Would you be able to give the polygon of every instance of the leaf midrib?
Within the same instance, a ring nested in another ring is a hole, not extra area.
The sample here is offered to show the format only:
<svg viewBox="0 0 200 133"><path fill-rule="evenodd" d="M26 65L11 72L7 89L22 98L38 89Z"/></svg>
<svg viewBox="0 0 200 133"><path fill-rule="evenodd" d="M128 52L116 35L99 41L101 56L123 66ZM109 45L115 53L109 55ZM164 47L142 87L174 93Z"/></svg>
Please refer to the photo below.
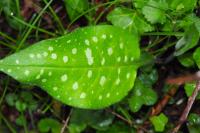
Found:
<svg viewBox="0 0 200 133"><path fill-rule="evenodd" d="M98 69L102 68L100 69L107 68L114 68L123 67L127 67L138 66L135 64L119 65L107 66L92 66L94 67L90 66L79 66L81 67L75 66L76 67L70 66L48 66L32 65L8 65L0 64L0 68L5 67L17 67L15 68L20 67L24 67L25 69L25 67L40 68L55 69Z"/></svg>

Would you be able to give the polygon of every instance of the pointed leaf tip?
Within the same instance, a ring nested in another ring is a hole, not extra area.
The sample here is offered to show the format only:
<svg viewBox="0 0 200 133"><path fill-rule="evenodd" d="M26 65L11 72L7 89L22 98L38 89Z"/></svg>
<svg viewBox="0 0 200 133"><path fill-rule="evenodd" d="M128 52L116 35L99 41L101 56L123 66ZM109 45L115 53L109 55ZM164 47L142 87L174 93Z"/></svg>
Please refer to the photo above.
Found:
<svg viewBox="0 0 200 133"><path fill-rule="evenodd" d="M35 85L40 87L46 91L52 96L65 104L77 107L95 109L105 107L117 102L124 97L133 86L136 75L137 66L133 63L139 58L140 54L138 38L127 31L113 26L104 25L100 26L91 26L83 28L80 28L67 35L58 38L41 41L30 47L5 58L0 65L2 71L6 73L21 82Z"/></svg>

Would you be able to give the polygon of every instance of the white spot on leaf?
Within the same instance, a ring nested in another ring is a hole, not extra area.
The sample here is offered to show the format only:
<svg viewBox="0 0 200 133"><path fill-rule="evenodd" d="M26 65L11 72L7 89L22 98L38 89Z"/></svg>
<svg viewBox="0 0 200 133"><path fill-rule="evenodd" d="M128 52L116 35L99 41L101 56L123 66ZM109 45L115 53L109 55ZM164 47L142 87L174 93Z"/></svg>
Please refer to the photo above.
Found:
<svg viewBox="0 0 200 133"><path fill-rule="evenodd" d="M49 52L50 51L53 51L54 49L54 48L50 46L51 47L48 47Z"/></svg>
<svg viewBox="0 0 200 133"><path fill-rule="evenodd" d="M13 71L10 69L8 69L7 72L10 73Z"/></svg>
<svg viewBox="0 0 200 133"><path fill-rule="evenodd" d="M67 80L68 78L68 77L65 73L62 77L61 75L61 81L63 81L63 82Z"/></svg>
<svg viewBox="0 0 200 133"><path fill-rule="evenodd" d="M47 81L47 79L42 79L42 81L43 83Z"/></svg>
<svg viewBox="0 0 200 133"><path fill-rule="evenodd" d="M77 48L73 48L72 50L72 54L76 54L77 52Z"/></svg>
<svg viewBox="0 0 200 133"><path fill-rule="evenodd" d="M124 62L127 62L128 61L128 57L126 55L124 58Z"/></svg>
<svg viewBox="0 0 200 133"><path fill-rule="evenodd" d="M85 42L85 44L89 46L90 44L89 40L86 39Z"/></svg>
<svg viewBox="0 0 200 133"><path fill-rule="evenodd" d="M29 70L25 70L24 74L27 76L31 73L30 72Z"/></svg>
<svg viewBox="0 0 200 133"><path fill-rule="evenodd" d="M71 101L72 99L72 97L69 97L68 100Z"/></svg>
<svg viewBox="0 0 200 133"><path fill-rule="evenodd" d="M134 61L134 57L131 57L131 61Z"/></svg>
<svg viewBox="0 0 200 133"><path fill-rule="evenodd" d="M19 64L19 60L16 60L16 64Z"/></svg>
<svg viewBox="0 0 200 133"><path fill-rule="evenodd" d="M120 79L118 77L117 80L115 82L116 85L119 85L120 81Z"/></svg>
<svg viewBox="0 0 200 133"><path fill-rule="evenodd" d="M31 58L34 58L36 56L33 54L29 54L30 59Z"/></svg>
<svg viewBox="0 0 200 133"><path fill-rule="evenodd" d="M92 39L94 42L98 42L98 38L95 36L93 36Z"/></svg>
<svg viewBox="0 0 200 133"><path fill-rule="evenodd" d="M41 58L41 54L38 53L37 56L37 58Z"/></svg>
<svg viewBox="0 0 200 133"><path fill-rule="evenodd" d="M88 78L91 78L92 76L92 70L89 70L87 74Z"/></svg>
<svg viewBox="0 0 200 133"><path fill-rule="evenodd" d="M40 79L41 75L37 75L36 78L36 79Z"/></svg>
<svg viewBox="0 0 200 133"><path fill-rule="evenodd" d="M56 91L59 89L57 87L53 87L53 90Z"/></svg>
<svg viewBox="0 0 200 133"><path fill-rule="evenodd" d="M130 77L130 73L127 73L126 78L129 79Z"/></svg>
<svg viewBox="0 0 200 133"><path fill-rule="evenodd" d="M43 52L43 56L46 57L48 56L48 53L47 52Z"/></svg>
<svg viewBox="0 0 200 133"><path fill-rule="evenodd" d="M68 56L63 56L63 62L66 63L68 62Z"/></svg>
<svg viewBox="0 0 200 133"><path fill-rule="evenodd" d="M40 75L42 75L44 73L44 69L41 69L40 71Z"/></svg>
<svg viewBox="0 0 200 133"><path fill-rule="evenodd" d="M110 97L110 93L107 93L106 97L108 97L106 98Z"/></svg>
<svg viewBox="0 0 200 133"><path fill-rule="evenodd" d="M101 76L99 83L102 87L104 85L106 81L106 77L105 76Z"/></svg>
<svg viewBox="0 0 200 133"><path fill-rule="evenodd" d="M113 49L112 48L108 48L108 55L112 55L113 53Z"/></svg>
<svg viewBox="0 0 200 133"><path fill-rule="evenodd" d="M120 49L123 49L124 45L123 43L120 43Z"/></svg>
<svg viewBox="0 0 200 133"><path fill-rule="evenodd" d="M93 61L92 52L90 48L87 48L85 51L86 57L88 61L88 64L91 65L93 64Z"/></svg>
<svg viewBox="0 0 200 133"><path fill-rule="evenodd" d="M121 69L119 67L118 69L118 74L122 73L121 72Z"/></svg>
<svg viewBox="0 0 200 133"><path fill-rule="evenodd" d="M74 82L74 84L72 86L73 90L77 90L79 86L78 83L79 82Z"/></svg>
<svg viewBox="0 0 200 133"><path fill-rule="evenodd" d="M105 35L107 34L103 34L102 37L104 39L106 39L107 36Z"/></svg>
<svg viewBox="0 0 200 133"><path fill-rule="evenodd" d="M86 97L86 93L82 92L80 96L81 99L84 99Z"/></svg>
<svg viewBox="0 0 200 133"><path fill-rule="evenodd" d="M57 59L57 54L53 53L51 55L52 60L53 59Z"/></svg>
<svg viewBox="0 0 200 133"><path fill-rule="evenodd" d="M101 65L104 65L105 63L105 58L103 58L101 62Z"/></svg>
<svg viewBox="0 0 200 133"><path fill-rule="evenodd" d="M99 99L100 100L102 100L102 96L100 94Z"/></svg>
<svg viewBox="0 0 200 133"><path fill-rule="evenodd" d="M72 40L68 40L67 43L70 43L71 41Z"/></svg>
<svg viewBox="0 0 200 133"><path fill-rule="evenodd" d="M50 72L49 71L48 76L51 76L52 74L52 72Z"/></svg>
<svg viewBox="0 0 200 133"><path fill-rule="evenodd" d="M121 57L117 57L117 62L120 62L121 61Z"/></svg>

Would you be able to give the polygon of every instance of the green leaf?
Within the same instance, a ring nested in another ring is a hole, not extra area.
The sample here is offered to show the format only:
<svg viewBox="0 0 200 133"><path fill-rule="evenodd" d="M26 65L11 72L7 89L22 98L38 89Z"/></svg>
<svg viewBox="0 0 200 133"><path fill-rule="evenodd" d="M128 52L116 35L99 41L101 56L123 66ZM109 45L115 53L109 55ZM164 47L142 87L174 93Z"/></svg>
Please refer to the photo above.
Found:
<svg viewBox="0 0 200 133"><path fill-rule="evenodd" d="M138 67L136 62L140 55L139 45L137 37L125 30L114 26L102 25L100 26L93 26L79 29L69 34L62 37L42 41L26 49L7 57L0 61L0 70L6 73L21 82L38 86L47 91L50 95L66 104L77 107L84 108L90 108L94 109L106 107L121 100L122 98L126 96L129 91L133 87L137 68Z"/></svg>
<svg viewBox="0 0 200 133"><path fill-rule="evenodd" d="M127 8L117 7L119 8L116 8L111 12L108 14L107 19L109 22L110 20L112 24L116 26L120 27L124 29L127 29L132 32L139 32L137 33L141 34L145 32L149 32L155 29L151 26L151 25L147 23L143 17L138 15L137 13Z"/></svg>
<svg viewBox="0 0 200 133"><path fill-rule="evenodd" d="M158 79L158 74L156 69L152 69L150 73L144 73L142 74L138 77L143 83L144 84L147 86L152 86Z"/></svg>
<svg viewBox="0 0 200 133"><path fill-rule="evenodd" d="M190 113L190 115L188 117L188 124L187 125L190 133L198 133L200 130L199 123L200 125L200 116L199 115L194 113Z"/></svg>
<svg viewBox="0 0 200 133"><path fill-rule="evenodd" d="M175 31L175 27L174 29L175 25L175 24L174 24L169 20L167 19L163 26L161 30L164 31L171 32L169 31L174 32ZM176 21L174 22L176 23Z"/></svg>
<svg viewBox="0 0 200 133"><path fill-rule="evenodd" d="M80 132L84 130L87 127L85 126L89 126L95 129L100 130L106 130L111 123L112 125L112 122L114 118L114 116L107 112L105 112L100 110L95 111L79 109L74 109L72 114L71 117L69 125L69 129L70 133Z"/></svg>
<svg viewBox="0 0 200 133"><path fill-rule="evenodd" d="M198 67L200 68L200 47L198 47L193 54L193 57Z"/></svg>
<svg viewBox="0 0 200 133"><path fill-rule="evenodd" d="M80 15L80 13L82 13L86 10L88 9L89 5L89 4L88 0L64 0L65 4L65 6L67 10L70 20L74 20L76 17Z"/></svg>
<svg viewBox="0 0 200 133"><path fill-rule="evenodd" d="M20 115L16 120L16 124L20 126L24 126L24 125L26 122L26 120L24 116L22 115Z"/></svg>
<svg viewBox="0 0 200 133"><path fill-rule="evenodd" d="M165 128L166 123L167 125L168 119L162 112L159 116L154 116L150 118L150 120L152 123L155 129L155 131L159 132L163 132Z"/></svg>
<svg viewBox="0 0 200 133"><path fill-rule="evenodd" d="M34 100L32 95L31 92L23 91L20 93L20 100L26 103L28 109L33 110L35 110L37 107L37 101Z"/></svg>
<svg viewBox="0 0 200 133"><path fill-rule="evenodd" d="M147 4L142 8L142 12L147 20L153 24L158 23L164 24L166 21L166 16L165 12L168 8L168 5L166 1L164 0L149 0Z"/></svg>
<svg viewBox="0 0 200 133"><path fill-rule="evenodd" d="M194 66L195 63L193 58L192 53L186 53L188 54L184 54L180 56L178 56L178 59L181 64L186 67L190 67Z"/></svg>
<svg viewBox="0 0 200 133"><path fill-rule="evenodd" d="M104 131L99 131L96 133L136 133L135 129L131 128L133 127L126 126L128 125L119 121L118 121L113 124L112 125L108 130Z"/></svg>
<svg viewBox="0 0 200 133"><path fill-rule="evenodd" d="M185 91L187 96L189 97L193 95L192 94L196 86L196 84L194 83L186 83L184 86ZM198 94L196 98L196 99L200 99L200 94Z"/></svg>
<svg viewBox="0 0 200 133"><path fill-rule="evenodd" d="M85 123L81 123L77 124L75 123L73 123L68 126L69 133L80 133L85 130L85 129L87 125Z"/></svg>
<svg viewBox="0 0 200 133"><path fill-rule="evenodd" d="M141 75L136 79L133 91L133 93L129 100L129 106L131 110L131 111L136 112L141 108L143 104L146 105L152 105L157 101L157 97L156 93L152 90L152 86L153 84L157 79L157 72L155 70L151 72L153 73Z"/></svg>
<svg viewBox="0 0 200 133"><path fill-rule="evenodd" d="M140 65L139 64L141 70L142 68L142 71L149 72L151 72L153 68L155 63L153 62L155 62L155 58L154 55L150 54L151 53L143 50L142 49L140 58L138 62Z"/></svg>
<svg viewBox="0 0 200 133"><path fill-rule="evenodd" d="M137 7L135 8L140 8L140 9L144 7L147 3L149 1L145 0L134 0L133 2L132 0L133 6Z"/></svg>
<svg viewBox="0 0 200 133"><path fill-rule="evenodd" d="M190 124L191 125L195 125L195 124L199 125L200 123L200 116L198 114L192 113L188 116L189 125Z"/></svg>
<svg viewBox="0 0 200 133"><path fill-rule="evenodd" d="M27 107L27 104L26 103L19 100L17 102L16 100L15 106L18 111L21 112L25 111Z"/></svg>
<svg viewBox="0 0 200 133"><path fill-rule="evenodd" d="M197 14L191 13L193 14L188 14L186 17L181 20L178 26L181 28L184 28L186 31L188 27L194 24L195 27L199 33L200 35L200 18L195 15Z"/></svg>
<svg viewBox="0 0 200 133"><path fill-rule="evenodd" d="M56 120L51 118L43 118L45 119L41 119L38 124L38 128L40 132L47 132L51 131L51 133L59 133L61 130L62 125Z"/></svg>
<svg viewBox="0 0 200 133"><path fill-rule="evenodd" d="M175 56L179 56L183 54L189 50L194 47L198 44L199 37L199 33L195 26L193 25L191 25L187 30L185 33L185 35L177 42L176 47L175 45L176 50L174 54Z"/></svg>
<svg viewBox="0 0 200 133"><path fill-rule="evenodd" d="M13 93L8 93L10 94L7 94L5 99L8 104L8 105L13 106L14 106L16 101L17 101L18 97L19 96Z"/></svg>
<svg viewBox="0 0 200 133"><path fill-rule="evenodd" d="M176 11L182 12L183 13L189 11L191 11L191 13L194 9L197 3L197 0L167 0L168 3L170 8Z"/></svg>
<svg viewBox="0 0 200 133"><path fill-rule="evenodd" d="M24 25L12 18L14 17L11 16L15 15L14 16L20 19L22 19L22 15L21 17L20 13L17 8L16 0L0 0L0 8L2 8L7 20L7 21L12 28L19 30L23 28L24 26Z"/></svg>

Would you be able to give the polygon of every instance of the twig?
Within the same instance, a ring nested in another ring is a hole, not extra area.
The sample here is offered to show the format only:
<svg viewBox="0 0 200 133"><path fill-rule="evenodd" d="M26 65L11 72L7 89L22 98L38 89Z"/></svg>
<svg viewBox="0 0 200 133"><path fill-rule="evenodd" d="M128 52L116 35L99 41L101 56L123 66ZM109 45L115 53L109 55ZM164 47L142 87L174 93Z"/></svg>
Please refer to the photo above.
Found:
<svg viewBox="0 0 200 133"><path fill-rule="evenodd" d="M63 126L60 132L60 133L64 133L69 121L70 117L72 113L72 110L71 110L68 116L65 121Z"/></svg>
<svg viewBox="0 0 200 133"><path fill-rule="evenodd" d="M106 111L111 113L112 114L122 120L130 125L134 124L131 122L133 121L130 121L125 118L119 114L109 109L106 109Z"/></svg>
<svg viewBox="0 0 200 133"><path fill-rule="evenodd" d="M159 114L167 104L171 98L175 95L178 89L178 87L174 87L174 85L164 96L156 105L152 107L150 114L150 116L154 116Z"/></svg>
<svg viewBox="0 0 200 133"><path fill-rule="evenodd" d="M200 71L198 71L194 74L191 74L180 76L173 78L169 78L166 80L166 84L168 84L173 85L173 86L160 101L153 107L152 108L148 115L151 116L158 115L163 109L171 98L172 97L175 95L178 89L178 86L179 86L188 82L191 82L200 80ZM142 130L143 128L139 129L138 128L138 133L143 132ZM186 116L185 121L187 117L188 116ZM141 127L144 126L143 124ZM177 86L175 86L176 84Z"/></svg>
<svg viewBox="0 0 200 133"><path fill-rule="evenodd" d="M184 110L179 120L179 122L177 126L173 129L172 133L177 133L181 126L187 119L187 117L195 100L197 95L200 90L200 80L198 81L197 81L195 90L193 92L192 96L189 97L186 108Z"/></svg>
<svg viewBox="0 0 200 133"><path fill-rule="evenodd" d="M150 113L149 111L147 115L150 117L153 116L160 114L160 113L167 104L171 98L175 95L178 89L178 87L172 86L172 87L164 96L156 105L152 107ZM143 133L146 131L144 130L145 128L147 122L148 124L148 120L144 120L146 121L143 123L144 124L139 127L141 128L138 128L137 133ZM146 132L148 132L147 130Z"/></svg>
<svg viewBox="0 0 200 133"><path fill-rule="evenodd" d="M167 84L180 85L190 82L196 81L200 80L200 71L195 72L197 73L192 74L184 75L174 78L168 78L166 81Z"/></svg>

